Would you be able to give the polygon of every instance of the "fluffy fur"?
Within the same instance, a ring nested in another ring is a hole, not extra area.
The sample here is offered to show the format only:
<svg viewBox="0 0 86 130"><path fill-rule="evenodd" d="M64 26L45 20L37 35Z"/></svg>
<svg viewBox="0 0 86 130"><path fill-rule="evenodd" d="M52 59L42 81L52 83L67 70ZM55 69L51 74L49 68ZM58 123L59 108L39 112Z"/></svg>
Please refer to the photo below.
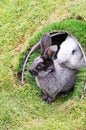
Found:
<svg viewBox="0 0 86 130"><path fill-rule="evenodd" d="M41 89L42 89L43 93L42 99L48 103L49 103L53 102L56 98L57 95L61 92L67 92L69 91L74 87L76 79L77 70L70 69L66 67L63 67L58 64L58 60L56 59L57 60L52 60L52 57L51 59L47 59L47 61L44 59L40 57L37 57L33 62L31 66L30 67L30 73L35 77L36 81L36 82ZM49 48L50 50L50 47ZM47 51L46 52L47 54Z"/></svg>
<svg viewBox="0 0 86 130"><path fill-rule="evenodd" d="M73 37L69 35L68 35L66 39L61 45L59 51L57 55L58 62L60 65L68 67L72 69L79 69L86 66L85 61L85 57L83 53L83 51L78 41Z"/></svg>

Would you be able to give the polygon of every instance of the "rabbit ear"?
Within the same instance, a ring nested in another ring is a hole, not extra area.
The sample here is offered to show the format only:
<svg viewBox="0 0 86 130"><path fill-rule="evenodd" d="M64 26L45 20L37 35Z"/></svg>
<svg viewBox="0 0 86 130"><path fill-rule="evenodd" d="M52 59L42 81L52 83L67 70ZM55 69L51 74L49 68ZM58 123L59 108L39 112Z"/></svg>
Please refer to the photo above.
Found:
<svg viewBox="0 0 86 130"><path fill-rule="evenodd" d="M53 59L55 54L56 53L58 49L57 45L52 45L54 46L49 46L45 51L43 55L43 58L46 59Z"/></svg>
<svg viewBox="0 0 86 130"><path fill-rule="evenodd" d="M43 55L46 48L48 48L51 44L51 39L49 33L46 34L42 37L40 45L41 47L41 51L42 55Z"/></svg>

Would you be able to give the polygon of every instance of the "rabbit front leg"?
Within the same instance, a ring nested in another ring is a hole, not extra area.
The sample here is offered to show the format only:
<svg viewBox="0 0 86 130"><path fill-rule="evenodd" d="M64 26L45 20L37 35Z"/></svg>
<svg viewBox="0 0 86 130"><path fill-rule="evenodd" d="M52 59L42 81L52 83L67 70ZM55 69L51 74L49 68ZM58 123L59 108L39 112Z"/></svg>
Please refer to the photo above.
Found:
<svg viewBox="0 0 86 130"><path fill-rule="evenodd" d="M43 91L42 100L47 102L49 104L55 101L55 96L56 98L55 94L51 96L52 95L49 95L45 90L41 90Z"/></svg>
<svg viewBox="0 0 86 130"><path fill-rule="evenodd" d="M48 103L52 103L55 99L55 97L49 96L48 92L43 88L46 88L42 86L41 88L41 86L39 81L41 81L37 79L39 78L35 78L36 82L38 85L42 90L42 94L41 98L42 100L47 102Z"/></svg>
<svg viewBox="0 0 86 130"><path fill-rule="evenodd" d="M42 90L42 97L41 97L43 101L47 101L48 97L48 95L45 90Z"/></svg>
<svg viewBox="0 0 86 130"><path fill-rule="evenodd" d="M43 94L42 96L42 100L47 102L49 104L55 101L55 98L51 97L47 95Z"/></svg>
<svg viewBox="0 0 86 130"><path fill-rule="evenodd" d="M58 91L54 91L53 93L53 90L48 94L48 98L46 102L49 104L53 103L56 99L57 94L58 96Z"/></svg>
<svg viewBox="0 0 86 130"><path fill-rule="evenodd" d="M47 102L49 104L53 103L55 100L55 96L54 98L52 97L48 97Z"/></svg>

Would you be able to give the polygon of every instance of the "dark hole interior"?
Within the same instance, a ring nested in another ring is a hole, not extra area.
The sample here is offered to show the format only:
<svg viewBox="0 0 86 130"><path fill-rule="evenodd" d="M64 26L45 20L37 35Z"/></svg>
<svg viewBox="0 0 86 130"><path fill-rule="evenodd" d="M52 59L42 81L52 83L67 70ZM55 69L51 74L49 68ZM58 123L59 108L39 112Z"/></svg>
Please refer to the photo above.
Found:
<svg viewBox="0 0 86 130"><path fill-rule="evenodd" d="M51 41L52 41L52 45L57 45L58 46L58 50L55 55L55 58L58 58L56 56L60 48L61 43L64 41L65 41L65 40L68 35L68 33L66 32L52 32L54 33L50 33Z"/></svg>

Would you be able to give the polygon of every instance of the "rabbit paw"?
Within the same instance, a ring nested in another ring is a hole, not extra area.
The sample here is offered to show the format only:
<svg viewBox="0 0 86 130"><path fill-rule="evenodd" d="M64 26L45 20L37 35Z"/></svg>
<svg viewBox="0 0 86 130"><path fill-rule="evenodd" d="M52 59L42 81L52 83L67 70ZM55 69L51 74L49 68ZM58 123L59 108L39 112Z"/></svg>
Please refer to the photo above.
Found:
<svg viewBox="0 0 86 130"><path fill-rule="evenodd" d="M55 99L50 97L48 97L47 102L49 104L50 104L55 101Z"/></svg>
<svg viewBox="0 0 86 130"><path fill-rule="evenodd" d="M41 100L48 102L46 103L50 104L55 101L55 98L49 97L48 95L44 94L43 94L41 98L43 99Z"/></svg>
<svg viewBox="0 0 86 130"><path fill-rule="evenodd" d="M48 96L44 94L43 96L42 94L42 99L43 101L47 101L48 97Z"/></svg>

